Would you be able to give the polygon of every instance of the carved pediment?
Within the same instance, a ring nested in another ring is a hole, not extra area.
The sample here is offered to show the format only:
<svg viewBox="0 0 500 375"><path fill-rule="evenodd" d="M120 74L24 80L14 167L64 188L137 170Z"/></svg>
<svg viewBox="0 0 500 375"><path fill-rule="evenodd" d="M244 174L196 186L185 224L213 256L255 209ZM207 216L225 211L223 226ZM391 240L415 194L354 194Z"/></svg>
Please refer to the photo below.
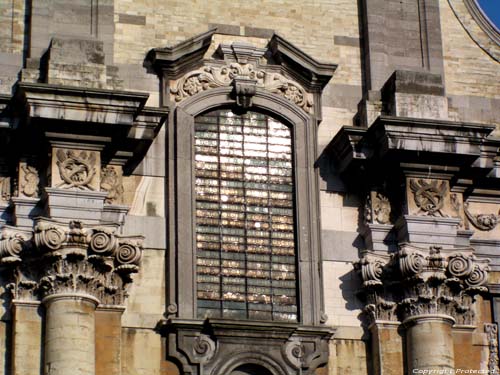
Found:
<svg viewBox="0 0 500 375"><path fill-rule="evenodd" d="M262 89L285 98L311 114L319 113L321 89L327 84L337 65L320 63L277 35L272 38L266 48L259 48L246 43L236 42L229 44L221 43L211 58L205 59L214 30L188 40L172 47L153 49L147 57L164 80L164 85L168 103L177 104L188 98L204 91L220 87L233 86L237 104L245 108L251 106L251 98L256 89Z"/></svg>

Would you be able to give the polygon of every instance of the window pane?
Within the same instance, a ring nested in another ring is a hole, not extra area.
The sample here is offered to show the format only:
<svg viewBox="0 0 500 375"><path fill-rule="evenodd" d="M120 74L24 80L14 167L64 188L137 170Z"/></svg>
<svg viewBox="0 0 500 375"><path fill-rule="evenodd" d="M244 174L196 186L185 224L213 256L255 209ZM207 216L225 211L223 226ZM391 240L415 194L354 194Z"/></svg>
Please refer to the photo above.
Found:
<svg viewBox="0 0 500 375"><path fill-rule="evenodd" d="M249 112L241 116L226 110L212 112L196 119L195 128L195 150L197 247L198 318L214 317L234 319L297 321L295 225L293 212L294 202L291 130L277 121L261 114Z"/></svg>

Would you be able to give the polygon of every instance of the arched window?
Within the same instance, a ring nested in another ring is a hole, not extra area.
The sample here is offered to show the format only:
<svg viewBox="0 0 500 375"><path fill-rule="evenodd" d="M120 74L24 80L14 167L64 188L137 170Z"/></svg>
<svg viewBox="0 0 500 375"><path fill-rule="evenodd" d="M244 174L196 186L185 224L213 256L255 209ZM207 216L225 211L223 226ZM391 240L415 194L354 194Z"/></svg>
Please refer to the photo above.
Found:
<svg viewBox="0 0 500 375"><path fill-rule="evenodd" d="M220 44L214 54L208 53L215 31L211 30L175 46L152 50L147 58L160 74L162 103L171 108L171 116L166 130L168 250L166 272L166 319L158 328L167 341L167 357L176 362L186 374L236 374L269 373L276 375L311 373L328 359L328 340L334 331L324 325L321 269L318 172L315 168L317 153L317 126L321 118L321 92L335 70L335 65L319 63L278 36L272 37L267 48L259 48L244 43Z"/></svg>
<svg viewBox="0 0 500 375"><path fill-rule="evenodd" d="M195 121L195 143L197 283L197 318L210 318L297 321L296 276L296 265L292 136L290 128L269 116L251 111L244 114L237 114L230 109L212 111L197 117Z"/></svg>

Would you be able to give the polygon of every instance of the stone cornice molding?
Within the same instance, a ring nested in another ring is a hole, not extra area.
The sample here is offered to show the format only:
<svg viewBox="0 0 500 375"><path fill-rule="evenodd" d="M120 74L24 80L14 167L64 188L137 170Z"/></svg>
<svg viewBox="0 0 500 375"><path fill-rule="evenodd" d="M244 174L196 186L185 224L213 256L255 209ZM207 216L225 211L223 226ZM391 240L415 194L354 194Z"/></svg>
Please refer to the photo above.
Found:
<svg viewBox="0 0 500 375"><path fill-rule="evenodd" d="M460 171L467 171L473 168L478 171L477 176L490 176L494 179L500 172L499 167L494 161L500 141L489 136L495 129L494 125L413 118L404 118L384 115L379 117L371 127L367 128L344 126L325 149L324 153L330 156L341 173L352 176L353 180L368 181L365 170L373 170L373 174L379 174L381 165L386 173L397 173L409 168L425 170L428 176L429 166L433 160L439 160L439 164L432 168L432 176L442 176L461 178ZM387 163L397 170L388 170ZM478 179L476 187L485 180ZM470 179L474 175L465 177Z"/></svg>
<svg viewBox="0 0 500 375"><path fill-rule="evenodd" d="M403 243L395 254L389 255L366 251L358 262L354 264L362 279L362 292L366 302L365 311L372 322L380 320L387 321L406 320L414 316L442 314L450 317L460 324L474 324L474 318L473 303L475 294L487 292L488 270L489 259L476 259L473 248L455 248L445 249L438 247L422 248Z"/></svg>
<svg viewBox="0 0 500 375"><path fill-rule="evenodd" d="M122 165L128 170L133 169L142 159L168 116L168 108L157 109L144 106L150 94L145 93L113 90L64 86L42 83L19 82L16 86L14 95L8 105L8 111L12 117L10 127L12 136L16 141L10 146L31 153L45 151L39 147L45 142L71 143L78 139L78 144L84 144L102 149L104 158L108 161ZM36 147L31 147L29 138L36 138ZM31 137L25 137L29 131Z"/></svg>
<svg viewBox="0 0 500 375"><path fill-rule="evenodd" d="M48 219L37 218L32 231L22 230L12 227L3 227L0 234L0 264L10 271L12 282L7 286L15 300L26 300L31 301L61 294L80 295L88 295L105 305L122 306L127 295L126 286L132 281L131 274L138 272L142 255L143 236L121 236L117 234L118 225L84 225L78 221L63 223Z"/></svg>

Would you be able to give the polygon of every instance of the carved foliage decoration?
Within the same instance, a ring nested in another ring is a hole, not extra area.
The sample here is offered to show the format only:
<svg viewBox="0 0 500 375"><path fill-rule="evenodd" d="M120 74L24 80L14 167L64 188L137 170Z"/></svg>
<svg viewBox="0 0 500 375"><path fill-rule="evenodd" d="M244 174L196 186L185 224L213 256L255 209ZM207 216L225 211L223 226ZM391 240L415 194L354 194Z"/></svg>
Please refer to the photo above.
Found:
<svg viewBox="0 0 500 375"><path fill-rule="evenodd" d="M101 169L101 180L100 187L102 191L106 191L108 194L105 200L105 203L112 204L118 204L122 202L124 190L123 185L123 180L121 170L116 166L106 166Z"/></svg>
<svg viewBox="0 0 500 375"><path fill-rule="evenodd" d="M59 149L54 149L56 153L56 163L61 181L55 187L70 188L77 188L83 190L96 190L94 184L94 178L97 172L97 152L89 151L83 151Z"/></svg>
<svg viewBox="0 0 500 375"><path fill-rule="evenodd" d="M413 194L415 203L419 209L419 213L429 216L446 216L442 211L448 190L448 186L446 181L431 180L429 181L422 179L412 179L410 181L410 188Z"/></svg>
<svg viewBox="0 0 500 375"><path fill-rule="evenodd" d="M472 225L476 228L482 231L490 231L496 228L500 220L500 215L492 214L479 214L475 215L470 212L468 208L468 204L464 204L464 211L467 218Z"/></svg>
<svg viewBox="0 0 500 375"><path fill-rule="evenodd" d="M500 371L499 367L498 344L498 327L496 323L485 323L484 328L487 335L489 352L488 365L488 369L490 374L498 374Z"/></svg>
<svg viewBox="0 0 500 375"><path fill-rule="evenodd" d="M388 260L375 253L365 252L361 260L355 263L355 267L360 273L363 283L363 294L365 298L365 311L372 320L388 320L405 319L412 316L423 314L443 314L451 316L460 324L474 324L474 295L487 291L486 287L488 274L487 260L480 260L476 259L471 248L445 250L439 247L419 248L408 245L404 245Z"/></svg>
<svg viewBox="0 0 500 375"><path fill-rule="evenodd" d="M268 91L284 97L308 112L312 112L312 100L309 94L297 83L288 79L279 73L271 72L267 72L261 69L257 69L255 65L248 63L241 64L234 62L227 65L221 66L205 67L202 69L191 72L182 77L170 91L173 95L176 102L179 102L191 96L209 89L231 85L235 78L244 78L256 81L255 85Z"/></svg>
<svg viewBox="0 0 500 375"><path fill-rule="evenodd" d="M65 293L84 293L92 295L103 304L122 305L126 296L126 287L131 281L131 274L138 272L142 254L142 237L123 237L116 234L116 226L86 226L78 221L73 221L68 224L59 223L45 219L38 219L33 232L21 232L14 228L8 231L4 229L0 242L0 264L10 265L13 280L9 288L15 299L35 299L54 294Z"/></svg>

